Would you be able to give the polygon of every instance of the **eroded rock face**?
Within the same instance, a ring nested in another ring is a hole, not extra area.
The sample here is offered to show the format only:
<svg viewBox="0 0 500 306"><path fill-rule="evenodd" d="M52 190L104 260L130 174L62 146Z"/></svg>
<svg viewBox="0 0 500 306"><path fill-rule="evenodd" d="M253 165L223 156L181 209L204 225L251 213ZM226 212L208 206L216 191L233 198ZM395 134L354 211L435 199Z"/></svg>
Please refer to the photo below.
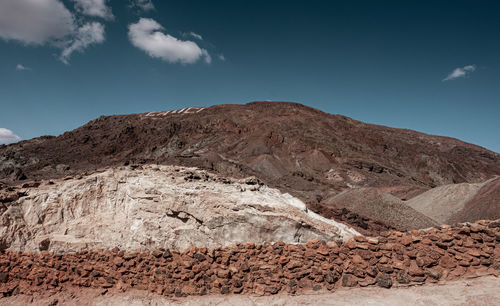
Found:
<svg viewBox="0 0 500 306"><path fill-rule="evenodd" d="M20 251L42 251L61 252L95 248L145 249L172 248L183 250L192 246L213 248L227 246L237 243L253 242L257 243L283 241L287 243L300 243L314 239L331 240L346 239L356 235L356 231L346 226L324 218L307 210L305 204L296 198L264 185L254 178L235 180L219 177L197 169L167 166L145 166L140 168L130 167L114 168L80 178L73 178L44 183L37 188L25 189L25 196L4 205L0 226L0 245L4 248Z"/></svg>

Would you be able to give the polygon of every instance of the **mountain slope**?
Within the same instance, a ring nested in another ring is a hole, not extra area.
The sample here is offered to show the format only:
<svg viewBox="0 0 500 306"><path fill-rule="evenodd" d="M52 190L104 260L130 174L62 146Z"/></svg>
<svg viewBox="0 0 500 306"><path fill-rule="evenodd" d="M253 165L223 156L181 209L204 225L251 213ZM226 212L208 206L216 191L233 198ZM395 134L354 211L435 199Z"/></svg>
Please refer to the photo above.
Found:
<svg viewBox="0 0 500 306"><path fill-rule="evenodd" d="M298 197L304 201L329 197L352 187L410 186L399 190L423 190L444 184L480 182L500 174L500 155L480 147L447 137L434 136L407 130L367 124L343 116L328 114L300 104L279 102L255 102L243 105L220 105L207 108L191 108L166 112L100 117L79 128L56 137L42 137L6 146L0 146L0 180L10 184L45 178L54 178L94 171L100 167L128 164L171 164L204 168L225 176L240 177L257 176L267 184Z"/></svg>

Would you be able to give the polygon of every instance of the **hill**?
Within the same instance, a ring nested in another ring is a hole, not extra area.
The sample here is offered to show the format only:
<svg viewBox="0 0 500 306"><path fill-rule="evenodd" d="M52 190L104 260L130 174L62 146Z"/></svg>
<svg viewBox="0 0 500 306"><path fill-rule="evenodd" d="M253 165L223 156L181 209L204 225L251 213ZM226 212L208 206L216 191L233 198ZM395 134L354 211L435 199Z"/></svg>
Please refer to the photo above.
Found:
<svg viewBox="0 0 500 306"><path fill-rule="evenodd" d="M434 188L411 199L407 203L409 206L441 224L449 224L461 222L472 222L482 219L496 219L500 217L500 176L481 183L471 184L467 183L447 185Z"/></svg>
<svg viewBox="0 0 500 306"><path fill-rule="evenodd" d="M290 194L307 203L319 203L351 188L375 187L405 200L438 186L462 183L479 183L500 174L500 154L452 138L429 135L413 131L363 123L344 116L329 114L297 103L277 102L253 102L242 105L219 105L205 108L195 107L171 111L101 117L81 127L56 137L46 136L0 147L0 182L9 185L31 181L89 174L100 168L144 164L159 164L195 167L213 172L225 177L243 178L255 176L269 186ZM483 197L492 196L492 192L486 192ZM406 228L412 228L416 224L407 224ZM375 216L385 213L379 210Z"/></svg>
<svg viewBox="0 0 500 306"><path fill-rule="evenodd" d="M18 182L24 179L54 178L97 169L104 166L121 165L128 163L151 163L176 164L208 168L229 176L243 176L257 175L272 185L293 190L305 197L332 191L338 192L351 187L411 185L431 187L454 183L476 183L500 174L500 155L483 148L451 138L429 135L407 130L367 124L339 115L332 115L297 103L267 102L255 102L243 105L219 105L207 108L192 108L166 112L100 117L79 128L56 137L47 136L0 147L0 180L7 182Z"/></svg>

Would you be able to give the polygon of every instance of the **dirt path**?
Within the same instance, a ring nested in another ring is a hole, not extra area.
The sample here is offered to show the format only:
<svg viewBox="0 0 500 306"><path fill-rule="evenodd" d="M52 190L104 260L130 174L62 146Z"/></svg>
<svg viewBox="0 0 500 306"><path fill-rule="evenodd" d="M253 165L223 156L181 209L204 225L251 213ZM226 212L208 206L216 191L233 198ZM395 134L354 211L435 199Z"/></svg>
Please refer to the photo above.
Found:
<svg viewBox="0 0 500 306"><path fill-rule="evenodd" d="M209 296L178 298L168 298L140 291L123 293L109 292L93 289L88 289L63 292L50 297L39 299L24 295L0 299L0 305L110 305L221 305L339 305L423 305L427 306L436 305L500 305L500 278L493 276L485 276L480 278L466 279L443 283L401 288L384 289L378 288L369 288L341 289L332 293L291 296L287 295L267 296L260 297L247 295Z"/></svg>

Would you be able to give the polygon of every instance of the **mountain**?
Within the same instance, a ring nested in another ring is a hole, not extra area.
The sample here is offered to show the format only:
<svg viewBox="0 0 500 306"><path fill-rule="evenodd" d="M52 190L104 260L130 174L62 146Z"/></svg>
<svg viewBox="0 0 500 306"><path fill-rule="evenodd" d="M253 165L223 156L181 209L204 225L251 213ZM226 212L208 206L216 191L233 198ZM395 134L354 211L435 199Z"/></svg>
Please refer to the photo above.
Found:
<svg viewBox="0 0 500 306"><path fill-rule="evenodd" d="M277 102L253 102L243 105L220 105L204 108L194 107L171 111L101 117L81 127L56 137L46 136L0 147L0 181L9 185L35 180L60 178L91 173L103 167L144 164L166 164L202 168L226 177L245 178L253 175L269 186L291 194L305 202L321 202L351 188L375 187L406 201L429 189L446 184L479 183L500 174L500 154L452 138L429 135L413 131L363 123L344 116L329 114L297 103Z"/></svg>

